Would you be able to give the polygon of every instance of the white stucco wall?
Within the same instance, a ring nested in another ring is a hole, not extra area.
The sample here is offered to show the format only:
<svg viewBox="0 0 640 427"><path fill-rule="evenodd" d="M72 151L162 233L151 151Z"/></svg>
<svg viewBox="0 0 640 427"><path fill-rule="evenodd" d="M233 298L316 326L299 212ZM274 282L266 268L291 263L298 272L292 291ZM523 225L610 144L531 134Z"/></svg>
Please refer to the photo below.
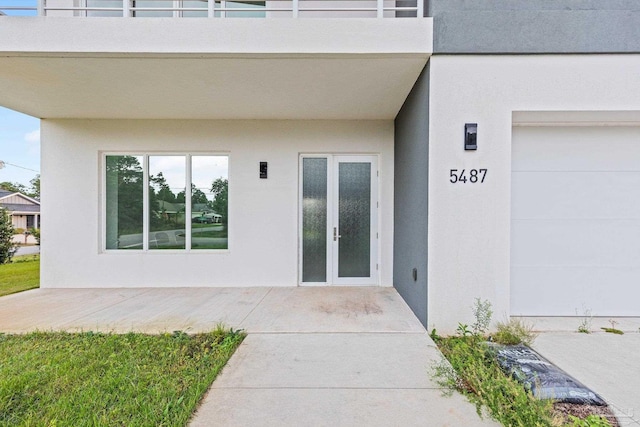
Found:
<svg viewBox="0 0 640 427"><path fill-rule="evenodd" d="M473 323L471 308L476 297L489 299L493 303L494 319L501 320L509 314L510 268L511 139L513 113L521 111L614 111L619 112L640 111L640 55L539 55L535 56L435 56L431 58L430 90L429 235L428 326L444 332L453 332L459 322ZM472 169L485 168L489 170L484 184L452 184L449 180L450 169ZM478 122L478 151L465 152L463 148L464 123ZM562 120L563 112L548 117Z"/></svg>
<svg viewBox="0 0 640 427"><path fill-rule="evenodd" d="M380 285L392 286L393 212L393 121L225 121L179 120L42 120L42 213L47 219L42 235L41 287L158 287L181 286L295 286L298 282L298 161L300 153L356 153L379 154L380 188ZM101 152L148 153L179 152L228 153L230 157L229 251L218 253L102 252ZM269 179L259 179L258 167L260 160L269 162Z"/></svg>

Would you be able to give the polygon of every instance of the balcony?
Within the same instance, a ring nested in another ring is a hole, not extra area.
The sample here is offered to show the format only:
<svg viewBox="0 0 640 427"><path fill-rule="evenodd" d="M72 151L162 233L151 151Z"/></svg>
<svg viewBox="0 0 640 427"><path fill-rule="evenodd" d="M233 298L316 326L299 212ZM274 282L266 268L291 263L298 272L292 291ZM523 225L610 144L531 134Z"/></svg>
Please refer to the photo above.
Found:
<svg viewBox="0 0 640 427"><path fill-rule="evenodd" d="M424 17L424 0L266 0L262 1L252 0L227 1L221 0L0 0L0 15L76 17L125 17L226 18L238 17L243 18L255 17L270 18L391 18Z"/></svg>
<svg viewBox="0 0 640 427"><path fill-rule="evenodd" d="M13 7L1 9L8 15L22 12L23 16L0 16L0 105L40 118L133 119L389 119L395 117L432 52L432 18L384 18L388 14L399 15L409 13L405 2L358 0L313 1L309 0L263 2L256 8L254 2L171 1L172 8L159 8L160 0L135 0L47 0L39 3L14 0L0 0L6 4L13 1ZM334 17L337 12L355 15L350 19Z"/></svg>

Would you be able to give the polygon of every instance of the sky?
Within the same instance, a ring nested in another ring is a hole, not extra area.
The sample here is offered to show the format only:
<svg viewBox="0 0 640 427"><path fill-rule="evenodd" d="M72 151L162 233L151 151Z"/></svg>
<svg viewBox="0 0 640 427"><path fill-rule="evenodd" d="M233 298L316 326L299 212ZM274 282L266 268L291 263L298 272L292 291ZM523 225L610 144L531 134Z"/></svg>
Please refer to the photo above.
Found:
<svg viewBox="0 0 640 427"><path fill-rule="evenodd" d="M210 190L214 180L220 178L228 179L228 156L202 155L194 155L192 158L192 183L205 194L209 200L213 200L214 197ZM161 171L167 183L174 194L184 191L185 187L185 156L156 155L149 158L149 171L151 175L156 175Z"/></svg>
<svg viewBox="0 0 640 427"><path fill-rule="evenodd" d="M0 170L0 182L17 182L29 186L29 181L35 177L40 171L40 128L39 119L0 107L0 161L5 162L5 167Z"/></svg>

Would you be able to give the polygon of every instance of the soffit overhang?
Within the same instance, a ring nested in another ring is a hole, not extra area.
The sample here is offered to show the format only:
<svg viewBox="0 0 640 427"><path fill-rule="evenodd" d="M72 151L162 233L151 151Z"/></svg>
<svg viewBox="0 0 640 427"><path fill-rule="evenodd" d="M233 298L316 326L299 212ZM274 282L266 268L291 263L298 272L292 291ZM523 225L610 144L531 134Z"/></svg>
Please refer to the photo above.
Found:
<svg viewBox="0 0 640 427"><path fill-rule="evenodd" d="M1 17L0 24L0 105L40 118L159 119L394 119L432 52L432 19L226 19Z"/></svg>

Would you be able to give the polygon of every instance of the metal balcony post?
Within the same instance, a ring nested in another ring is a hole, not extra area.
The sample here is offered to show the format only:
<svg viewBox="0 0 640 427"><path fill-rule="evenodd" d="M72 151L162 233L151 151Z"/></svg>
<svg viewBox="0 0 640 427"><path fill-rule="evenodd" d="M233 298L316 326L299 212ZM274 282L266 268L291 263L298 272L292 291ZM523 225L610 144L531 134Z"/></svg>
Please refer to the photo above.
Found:
<svg viewBox="0 0 640 427"><path fill-rule="evenodd" d="M122 0L123 2L123 17L130 17L131 15L130 8L131 4L131 0Z"/></svg>
<svg viewBox="0 0 640 427"><path fill-rule="evenodd" d="M214 7L215 3L215 0L208 0L207 6L208 10L207 15L209 18L213 18L215 15Z"/></svg>
<svg viewBox="0 0 640 427"><path fill-rule="evenodd" d="M45 0L38 0L37 3L37 15L40 16L45 16Z"/></svg>
<svg viewBox="0 0 640 427"><path fill-rule="evenodd" d="M384 10L384 0L377 0L377 18L383 18Z"/></svg>
<svg viewBox="0 0 640 427"><path fill-rule="evenodd" d="M417 0L417 13L416 17L419 18L423 18L424 16L424 0Z"/></svg>

